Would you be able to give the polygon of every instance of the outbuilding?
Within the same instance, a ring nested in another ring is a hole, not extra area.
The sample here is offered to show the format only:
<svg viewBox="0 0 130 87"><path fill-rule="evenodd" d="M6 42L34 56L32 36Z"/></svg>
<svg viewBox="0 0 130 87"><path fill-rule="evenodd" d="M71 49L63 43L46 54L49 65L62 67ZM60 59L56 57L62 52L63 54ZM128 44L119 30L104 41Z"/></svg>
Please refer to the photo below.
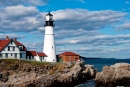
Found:
<svg viewBox="0 0 130 87"><path fill-rule="evenodd" d="M59 62L68 62L79 61L80 59L80 55L73 52L64 52L58 55Z"/></svg>

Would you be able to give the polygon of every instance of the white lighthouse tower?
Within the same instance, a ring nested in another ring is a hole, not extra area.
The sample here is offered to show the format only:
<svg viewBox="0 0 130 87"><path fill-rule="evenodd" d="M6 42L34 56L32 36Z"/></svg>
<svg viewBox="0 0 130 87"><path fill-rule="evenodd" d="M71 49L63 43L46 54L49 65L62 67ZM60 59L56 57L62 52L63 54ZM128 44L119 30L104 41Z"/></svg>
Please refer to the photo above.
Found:
<svg viewBox="0 0 130 87"><path fill-rule="evenodd" d="M44 42L44 46L43 51L47 56L46 58L45 56L45 61L50 62L57 62L56 55L55 44L54 35L54 31L53 30L54 26L53 21L54 23L53 16L50 12L46 15L45 27L45 31Z"/></svg>

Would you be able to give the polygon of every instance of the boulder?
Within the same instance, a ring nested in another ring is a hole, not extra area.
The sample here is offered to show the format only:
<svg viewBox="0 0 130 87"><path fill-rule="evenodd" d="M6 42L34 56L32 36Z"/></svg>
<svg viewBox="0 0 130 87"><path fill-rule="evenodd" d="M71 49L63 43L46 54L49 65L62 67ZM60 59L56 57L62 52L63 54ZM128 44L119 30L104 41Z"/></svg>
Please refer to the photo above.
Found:
<svg viewBox="0 0 130 87"><path fill-rule="evenodd" d="M117 63L114 65L108 66L104 66L102 72L98 72L96 75L96 79L95 77L96 82L96 86L104 86L108 87L123 86L130 86L130 64L126 63Z"/></svg>
<svg viewBox="0 0 130 87"><path fill-rule="evenodd" d="M47 75L42 77L37 80L36 81L36 85L34 86L39 87L49 87L47 86L52 87L72 87L81 83L85 82L87 80L94 79L97 71L94 69L92 65L86 65L82 62L81 61L77 62L77 63L73 65L65 66L62 68L55 70L54 73Z"/></svg>

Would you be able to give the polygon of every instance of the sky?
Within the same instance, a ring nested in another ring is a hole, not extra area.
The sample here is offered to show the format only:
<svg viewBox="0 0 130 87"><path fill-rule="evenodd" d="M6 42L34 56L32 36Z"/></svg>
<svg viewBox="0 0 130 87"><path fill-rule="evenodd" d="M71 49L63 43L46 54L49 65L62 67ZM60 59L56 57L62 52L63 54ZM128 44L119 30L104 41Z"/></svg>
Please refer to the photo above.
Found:
<svg viewBox="0 0 130 87"><path fill-rule="evenodd" d="M81 55L81 56L88 57L114 58L130 58L130 0L11 0L11 2L8 1L10 0L0 0L0 39L5 39L6 35L13 39L15 37L22 43L26 46L28 50L35 50L38 52L42 52L43 50L44 32L45 26L44 28L46 14L50 11L53 14L55 26L54 29L55 36L56 54L59 54L63 52L68 51L74 52Z"/></svg>

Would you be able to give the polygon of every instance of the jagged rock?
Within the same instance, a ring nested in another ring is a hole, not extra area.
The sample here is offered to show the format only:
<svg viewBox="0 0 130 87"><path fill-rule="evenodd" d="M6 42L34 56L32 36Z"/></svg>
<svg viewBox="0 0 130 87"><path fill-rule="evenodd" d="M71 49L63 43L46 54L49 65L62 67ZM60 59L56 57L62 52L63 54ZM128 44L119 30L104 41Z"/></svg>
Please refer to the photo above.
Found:
<svg viewBox="0 0 130 87"><path fill-rule="evenodd" d="M72 65L71 66L73 67L69 68L69 70L66 65L64 68L63 68L59 70L56 70L55 73L51 74L52 75L47 75L42 77L37 80L36 81L36 85L34 86L39 87L49 87L47 86L52 87L72 87L78 84L86 81L87 80L95 78L96 70L92 67L94 66L89 65L85 66L83 62L77 62L76 64ZM70 64L69 66L70 67Z"/></svg>
<svg viewBox="0 0 130 87"><path fill-rule="evenodd" d="M8 61L0 60L0 85L6 87L49 87L71 87L77 85L86 81L87 80L95 78L96 70L92 67L94 66L89 65L85 65L84 63L80 61L76 63L64 64L49 64L41 65L33 64L25 62L13 60L12 61Z"/></svg>
<svg viewBox="0 0 130 87"><path fill-rule="evenodd" d="M35 86L35 80L36 80L47 73L47 72L51 71L49 70L53 68L54 67L50 64L51 65L36 65L38 64L33 65L29 63L20 61L18 60L0 60L0 86L5 87L32 87L30 86L35 87L34 84ZM48 69L45 69L45 67L48 67Z"/></svg>
<svg viewBox="0 0 130 87"><path fill-rule="evenodd" d="M96 85L99 86L116 87L114 86L130 86L130 64L126 63L117 63L114 65L108 66L104 66L102 72L98 72L96 75Z"/></svg>

